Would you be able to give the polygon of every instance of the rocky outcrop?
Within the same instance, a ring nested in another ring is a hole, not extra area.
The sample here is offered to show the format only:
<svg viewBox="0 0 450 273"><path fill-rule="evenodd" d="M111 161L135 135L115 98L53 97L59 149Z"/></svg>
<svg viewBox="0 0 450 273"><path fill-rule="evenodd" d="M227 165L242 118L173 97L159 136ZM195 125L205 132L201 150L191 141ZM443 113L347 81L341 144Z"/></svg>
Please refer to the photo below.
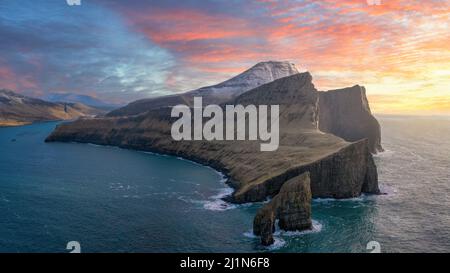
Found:
<svg viewBox="0 0 450 273"><path fill-rule="evenodd" d="M102 113L104 111L78 103L54 103L42 100L21 95L9 90L0 90L0 126L12 126L28 124L35 122L57 120L63 120L74 119L79 117L95 115Z"/></svg>
<svg viewBox="0 0 450 273"><path fill-rule="evenodd" d="M284 182L305 172L309 172L311 179L311 191L314 198L333 198L340 199L356 197L362 193L375 194L379 194L378 179L377 169L367 145L367 140L362 140L345 147L327 156L313 162L288 169L279 175L275 175L261 183L254 184L241 190L236 191L231 200L238 203L256 202L264 200L268 196L274 196L280 189Z"/></svg>
<svg viewBox="0 0 450 273"><path fill-rule="evenodd" d="M257 213L254 219L253 228L254 234L261 237L261 243L264 245L271 245L274 241L273 236L276 220L278 221L279 228L286 231L300 231L312 228L311 211L311 199L310 180L309 173L306 172L285 182L277 195L275 195L271 201L263 206Z"/></svg>
<svg viewBox="0 0 450 273"><path fill-rule="evenodd" d="M378 185L376 169L366 140L348 142L332 134L323 133L318 129L319 93L314 87L310 73L302 73L274 81L247 92L232 100L229 104L267 104L280 104L279 122L280 126L280 141L278 150L271 152L260 152L260 141L174 141L171 136L171 125L176 119L170 117L170 107L151 110L141 115L125 117L110 117L85 119L61 125L48 137L46 141L65 141L86 142L156 152L178 156L209 165L228 174L229 182L236 190L227 200L237 203L264 201L267 197L276 195L285 182L308 171L311 176L311 189L313 197L323 197L346 198L358 196L363 192L378 193Z"/></svg>
<svg viewBox="0 0 450 273"><path fill-rule="evenodd" d="M106 115L112 117L135 115L141 114L147 111L163 107L168 107L180 104L192 105L194 97L202 97L205 104L220 104L230 100L252 89L281 78L297 74L299 73L295 65L289 62L269 61L265 62L261 62L240 74L230 79L216 85L204 87L185 93L135 101L126 106L110 112Z"/></svg>
<svg viewBox="0 0 450 273"><path fill-rule="evenodd" d="M256 215L254 219L253 226L253 232L256 236L260 236L261 242L262 245L267 246L272 245L274 242L273 234L275 231L275 220L276 222L275 210L270 206L265 206L259 210Z"/></svg>
<svg viewBox="0 0 450 273"><path fill-rule="evenodd" d="M280 229L287 231L300 231L312 228L311 213L311 193L309 173L306 172L289 180L283 184L278 194L274 196L272 200L261 208L256 215L253 224L253 233L257 236L261 236L261 243L264 245L269 245L273 244L273 233L275 229L275 223L278 219L278 225Z"/></svg>
<svg viewBox="0 0 450 273"><path fill-rule="evenodd" d="M367 138L370 150L373 154L384 150L381 145L381 130L378 122L371 112L367 98L365 88L357 85L352 87L324 92L319 92L319 129L324 132L330 133L340 137L348 141L356 141Z"/></svg>

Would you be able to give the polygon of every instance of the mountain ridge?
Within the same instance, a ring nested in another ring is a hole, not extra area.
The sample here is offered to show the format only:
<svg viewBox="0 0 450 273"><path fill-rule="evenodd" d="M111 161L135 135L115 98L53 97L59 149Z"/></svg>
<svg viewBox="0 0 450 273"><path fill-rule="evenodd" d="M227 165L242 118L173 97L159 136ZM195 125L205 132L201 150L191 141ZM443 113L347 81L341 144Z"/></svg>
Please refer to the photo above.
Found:
<svg viewBox="0 0 450 273"><path fill-rule="evenodd" d="M285 61L268 61L258 63L240 74L218 84L204 87L183 93L153 98L138 100L130 103L126 106L112 111L106 115L110 117L117 116L134 115L142 113L149 110L161 107L172 106L179 104L184 104L192 106L194 96L201 96L205 104L219 104L229 100L245 92L269 82L287 76L298 74L299 72L293 63Z"/></svg>
<svg viewBox="0 0 450 273"><path fill-rule="evenodd" d="M110 111L121 106L118 104L114 104L103 101L100 99L88 95L84 95L73 93L51 93L40 99L56 103L62 102L69 103L79 103L95 108L102 109L106 111Z"/></svg>
<svg viewBox="0 0 450 273"><path fill-rule="evenodd" d="M232 78L221 83L180 94L140 100L131 103L126 106L110 112L105 116L114 117L137 115L155 109L183 104L193 107L193 97L203 97L203 104L222 104L230 101L239 96L252 91L256 89L260 86L281 78L288 77L298 74L302 74L297 69L293 63L287 62L268 61L258 63L245 71ZM344 139L351 142L367 138L371 152L375 154L383 150L381 143L381 128L378 122L371 113L364 86L354 85L356 86L339 89L319 92L319 103L318 120L320 128L323 132L331 133ZM312 76L307 72L303 72L309 74L312 83ZM266 104L272 104L268 100ZM250 83L245 83L250 79Z"/></svg>
<svg viewBox="0 0 450 273"><path fill-rule="evenodd" d="M25 96L6 89L0 89L0 126L15 126L24 125L36 122L58 120L68 120L80 117L93 116L104 112L98 109L94 108L78 103L66 103L62 102L56 103L46 101L41 99Z"/></svg>

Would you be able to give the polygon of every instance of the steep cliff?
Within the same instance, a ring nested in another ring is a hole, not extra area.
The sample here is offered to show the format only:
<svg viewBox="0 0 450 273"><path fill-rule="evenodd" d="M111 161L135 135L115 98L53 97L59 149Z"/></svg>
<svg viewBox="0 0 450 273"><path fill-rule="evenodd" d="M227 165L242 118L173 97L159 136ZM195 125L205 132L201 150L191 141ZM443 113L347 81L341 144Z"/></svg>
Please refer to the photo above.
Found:
<svg viewBox="0 0 450 273"><path fill-rule="evenodd" d="M277 219L278 221L279 228L286 231L300 231L312 228L311 212L311 194L309 173L306 172L285 182L277 195L275 195L271 201L263 206L257 213L254 219L253 228L254 234L261 237L261 243L264 245L270 245L274 242L273 237L273 232L275 229L275 223Z"/></svg>
<svg viewBox="0 0 450 273"><path fill-rule="evenodd" d="M236 190L228 200L238 203L261 201L278 193L281 187L286 181L308 171L311 175L311 189L313 197L326 197L345 198L357 196L363 192L378 193L377 173L366 140L355 142L347 142L334 135L321 132L318 128L319 110L319 94L312 83L312 76L308 73L302 73L276 80L245 93L232 100L229 104L280 104L280 145L277 151L269 152L260 152L260 141L174 141L171 136L171 126L175 119L170 117L170 107L151 110L141 115L124 117L110 117L79 120L68 124L59 125L46 141L71 141L110 145L180 156L212 166L226 173L229 177L229 182Z"/></svg>
<svg viewBox="0 0 450 273"><path fill-rule="evenodd" d="M367 98L365 88L357 85L352 87L324 92L319 92L319 129L324 132L331 133L348 141L356 141L367 138L369 142L369 146L372 153L383 151L381 144L381 130L378 122L371 112Z"/></svg>

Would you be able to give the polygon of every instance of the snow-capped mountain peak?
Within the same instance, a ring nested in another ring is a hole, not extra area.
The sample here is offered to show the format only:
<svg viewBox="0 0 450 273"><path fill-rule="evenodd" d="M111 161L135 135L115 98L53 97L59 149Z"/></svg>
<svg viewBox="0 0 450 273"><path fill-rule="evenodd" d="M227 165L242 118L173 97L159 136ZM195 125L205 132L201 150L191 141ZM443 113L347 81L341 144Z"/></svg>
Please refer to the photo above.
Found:
<svg viewBox="0 0 450 273"><path fill-rule="evenodd" d="M281 78L300 73L294 64L289 62L271 61L258 63L242 73L230 79L216 85L205 87L192 91L192 92L201 94L202 95L206 95L206 93L217 95L230 96L236 96L259 86Z"/></svg>

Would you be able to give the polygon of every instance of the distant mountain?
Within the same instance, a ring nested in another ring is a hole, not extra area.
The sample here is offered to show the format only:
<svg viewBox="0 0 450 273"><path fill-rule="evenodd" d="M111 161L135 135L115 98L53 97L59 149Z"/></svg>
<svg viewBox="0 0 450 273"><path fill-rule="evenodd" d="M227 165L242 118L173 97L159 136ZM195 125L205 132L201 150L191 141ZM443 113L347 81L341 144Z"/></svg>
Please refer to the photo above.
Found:
<svg viewBox="0 0 450 273"><path fill-rule="evenodd" d="M240 74L230 79L216 85L204 87L186 93L140 100L133 102L124 107L115 110L107 114L107 116L123 116L139 114L157 108L182 104L192 105L194 95L203 97L204 104L220 104L236 97L254 88L281 78L300 73L292 62L269 61L267 62L261 62Z"/></svg>
<svg viewBox="0 0 450 273"><path fill-rule="evenodd" d="M66 103L62 102L56 103L46 101L21 95L9 90L0 90L0 126L12 126L28 124L41 121L60 120L67 120L85 116L94 116L103 113L103 111L80 103Z"/></svg>
<svg viewBox="0 0 450 273"><path fill-rule="evenodd" d="M85 105L106 110L111 110L120 107L120 105L116 104L108 103L96 98L92 97L92 96L76 94L72 93L52 93L42 98L44 99L53 102L60 102L77 103L81 103Z"/></svg>

